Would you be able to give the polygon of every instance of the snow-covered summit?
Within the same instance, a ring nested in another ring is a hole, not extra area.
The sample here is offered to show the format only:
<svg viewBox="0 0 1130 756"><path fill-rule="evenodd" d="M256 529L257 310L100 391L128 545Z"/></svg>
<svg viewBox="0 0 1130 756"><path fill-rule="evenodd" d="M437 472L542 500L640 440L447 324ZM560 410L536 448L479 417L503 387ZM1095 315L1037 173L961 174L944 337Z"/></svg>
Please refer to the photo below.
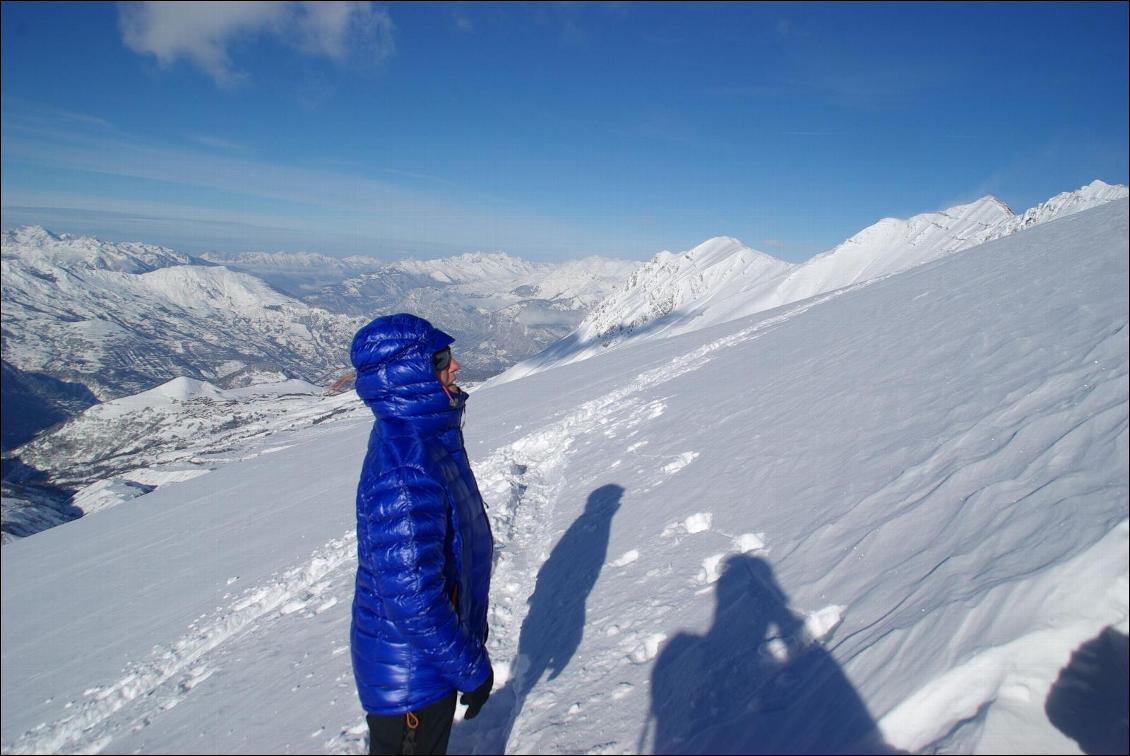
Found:
<svg viewBox="0 0 1130 756"><path fill-rule="evenodd" d="M993 230L1013 217L1012 211L995 197L985 196L971 203L955 206L943 211L919 214L908 219L886 218L864 229L827 252L817 255L800 266L764 301L756 304L761 309L766 309L855 283L898 272L981 243L992 237Z"/></svg>
<svg viewBox="0 0 1130 756"><path fill-rule="evenodd" d="M220 461L251 456L278 445L272 436L348 414L369 412L352 393L326 397L322 388L305 381L293 379L223 390L211 382L180 376L150 390L92 406L65 423L42 434L18 450L20 460L47 474L52 485L75 490L109 480L153 488L171 480L182 480L187 474L204 474ZM130 498L146 491L124 490Z"/></svg>
<svg viewBox="0 0 1130 756"><path fill-rule="evenodd" d="M510 279L516 277L529 275L540 266L502 252L469 252L460 255L443 258L429 259L404 259L392 263L390 267L403 272L432 278L441 283L467 283L485 280Z"/></svg>
<svg viewBox="0 0 1130 756"><path fill-rule="evenodd" d="M186 309L192 309L221 307L234 312L246 312L257 311L265 307L303 306L292 298L282 294L257 277L233 271L221 266L209 267L194 265L185 265L158 269L144 274L139 278L146 286L166 300Z"/></svg>
<svg viewBox="0 0 1130 756"><path fill-rule="evenodd" d="M708 239L690 250L683 252L660 251L655 257L655 261L661 265L676 267L683 265L689 265L701 270L720 264L729 265L734 257L751 265L762 264L774 265L783 262L768 254L752 249L736 238L722 235Z"/></svg>
<svg viewBox="0 0 1130 756"><path fill-rule="evenodd" d="M223 399L229 398L222 389L209 382L183 376L178 377L145 392L117 399L94 406L84 413L104 419L139 409L160 407L176 403L182 403L200 397Z"/></svg>
<svg viewBox="0 0 1130 756"><path fill-rule="evenodd" d="M719 236L708 240L685 253L661 252L629 277L620 288L594 309L577 330L582 340L612 339L706 299L730 294L752 296L793 269L793 265L748 247L734 237Z"/></svg>
<svg viewBox="0 0 1130 756"><path fill-rule="evenodd" d="M84 412L81 417L105 419L128 412L165 407L176 404L182 404L200 399L210 399L225 402L234 402L255 397L297 394L321 396L323 388L299 379L290 379L230 389L223 389L207 381L181 376L146 391L95 405Z"/></svg>
<svg viewBox="0 0 1130 756"><path fill-rule="evenodd" d="M41 271L48 268L103 270L127 273L142 273L173 265L184 265L200 262L192 257L162 246L133 242L109 242L86 236L74 236L64 233L56 234L40 226L23 226L3 233L0 255L5 260L17 258L26 265Z"/></svg>
<svg viewBox="0 0 1130 756"><path fill-rule="evenodd" d="M1061 193L1002 224L994 233L993 238L998 238L1020 230L1034 226L1109 202L1130 197L1130 190L1124 185L1111 185L1097 179L1077 190Z"/></svg>

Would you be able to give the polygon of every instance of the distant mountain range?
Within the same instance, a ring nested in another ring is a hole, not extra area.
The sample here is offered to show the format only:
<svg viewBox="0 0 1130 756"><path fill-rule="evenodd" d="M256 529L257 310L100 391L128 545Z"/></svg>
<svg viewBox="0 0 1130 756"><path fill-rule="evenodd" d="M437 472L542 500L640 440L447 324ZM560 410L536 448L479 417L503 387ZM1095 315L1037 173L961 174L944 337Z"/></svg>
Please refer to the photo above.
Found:
<svg viewBox="0 0 1130 756"><path fill-rule="evenodd" d="M346 369L348 342L361 320L315 308L277 291L261 279L152 245L108 243L85 237L55 235L37 226L4 233L2 251L3 277L3 348L6 361L22 371L44 373L63 380L85 384L101 400L137 393L179 376L199 377L232 386L256 382L258 373L283 373L315 382L324 381Z"/></svg>
<svg viewBox="0 0 1130 756"><path fill-rule="evenodd" d="M182 255L166 248L63 236L30 226L3 235L4 447L25 443L44 427L74 418L23 446L5 461L5 537L21 536L186 478L232 456L253 456L269 436L364 410L351 395L328 397L322 387L348 369L346 351L356 328L377 314L405 310L421 313L455 335L471 380L514 366L487 382L499 383L607 352L626 344L693 331L879 279L1127 195L1127 188L1095 182L1017 215L993 197L905 220L884 219L804 264L788 264L727 237L716 237L684 253L661 252L645 265L598 259L556 264L532 263L501 254L472 254L439 260L394 262L304 254Z"/></svg>
<svg viewBox="0 0 1130 756"><path fill-rule="evenodd" d="M846 287L873 281L1010 234L1128 196L1127 188L1096 181L1075 191L1062 193L1018 216L1000 200L989 196L941 211L921 214L908 219L884 218L833 248L801 264L791 264L745 246L740 240L717 236L684 253L661 252L635 272L591 312L573 333L536 356L516 365L490 381L496 384L597 355L624 342L689 332L781 306Z"/></svg>
<svg viewBox="0 0 1130 756"><path fill-rule="evenodd" d="M349 370L348 349L354 332L374 316L412 310L456 335L465 380L481 380L538 351L575 328L590 307L639 264L595 258L558 264L531 263L502 254L473 254L438 260L390 262L366 258L339 259L313 254L185 255L164 247L139 243L117 243L53 233L38 226L4 232L2 246L5 449L28 439L35 432L94 402L76 403L74 393L84 387L99 401L142 392L181 376L230 388L294 378L325 386Z"/></svg>
<svg viewBox="0 0 1130 756"><path fill-rule="evenodd" d="M238 255L204 255L205 260L258 277L310 306L367 320L380 314L413 311L455 336L465 380L480 381L539 351L571 332L594 306L636 269L640 263L593 257L559 263L535 263L500 253L472 253L448 258L389 262L363 257L338 259L310 253L288 254L247 253Z"/></svg>

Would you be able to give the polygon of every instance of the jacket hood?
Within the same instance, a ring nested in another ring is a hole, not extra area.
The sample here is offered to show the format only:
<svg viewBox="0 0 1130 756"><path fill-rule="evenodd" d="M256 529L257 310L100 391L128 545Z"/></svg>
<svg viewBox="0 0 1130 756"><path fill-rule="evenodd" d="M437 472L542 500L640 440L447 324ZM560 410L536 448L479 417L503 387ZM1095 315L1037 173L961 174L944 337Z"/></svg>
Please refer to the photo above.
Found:
<svg viewBox="0 0 1130 756"><path fill-rule="evenodd" d="M432 368L432 354L454 343L454 338L417 316L402 313L378 318L361 328L354 337L351 348L351 360L356 372L356 391L365 403L382 419L438 419L457 413Z"/></svg>

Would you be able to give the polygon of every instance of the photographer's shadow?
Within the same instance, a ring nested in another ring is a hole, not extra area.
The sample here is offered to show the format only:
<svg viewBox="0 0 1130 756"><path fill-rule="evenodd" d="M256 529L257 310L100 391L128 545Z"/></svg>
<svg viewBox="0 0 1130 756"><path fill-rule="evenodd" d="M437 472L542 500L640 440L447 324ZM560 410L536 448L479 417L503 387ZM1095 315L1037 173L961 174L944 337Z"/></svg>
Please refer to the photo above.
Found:
<svg viewBox="0 0 1130 756"><path fill-rule="evenodd" d="M1130 725L1127 714L1130 697L1127 686L1130 652L1127 635L1112 627L1107 627L1097 636L1077 648L1051 688L1045 702L1045 710L1050 722L1063 733L1077 742L1081 750L1087 754L1124 754L1130 752Z"/></svg>
<svg viewBox="0 0 1130 756"><path fill-rule="evenodd" d="M736 555L726 561L716 589L717 607L713 625L705 636L682 633L666 644L653 669L651 681L652 713L655 729L653 753L893 753L898 751L885 744L865 705L832 656L821 645L807 638L803 620L788 609L788 598L777 583L768 562L754 556Z"/></svg>

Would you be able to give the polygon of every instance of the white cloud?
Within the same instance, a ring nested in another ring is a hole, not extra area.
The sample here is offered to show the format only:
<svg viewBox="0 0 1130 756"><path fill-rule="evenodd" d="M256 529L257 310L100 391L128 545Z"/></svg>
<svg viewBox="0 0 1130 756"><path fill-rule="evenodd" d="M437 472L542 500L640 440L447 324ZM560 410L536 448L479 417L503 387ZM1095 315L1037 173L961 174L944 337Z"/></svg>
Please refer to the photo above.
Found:
<svg viewBox="0 0 1130 756"><path fill-rule="evenodd" d="M236 40L255 35L272 35L307 55L325 57L342 64L349 62L376 63L390 55L394 49L392 21L386 10L365 2L138 2L119 5L119 24L124 44L139 54L151 54L163 65L170 65L183 57L211 76L220 87L231 88L247 78L231 59L230 48Z"/></svg>
<svg viewBox="0 0 1130 756"><path fill-rule="evenodd" d="M297 46L308 54L325 56L343 63L351 59L362 59L368 62L378 62L392 53L394 46L392 35L393 23L386 10L365 2L304 2L292 4L294 21L290 28L297 36Z"/></svg>

